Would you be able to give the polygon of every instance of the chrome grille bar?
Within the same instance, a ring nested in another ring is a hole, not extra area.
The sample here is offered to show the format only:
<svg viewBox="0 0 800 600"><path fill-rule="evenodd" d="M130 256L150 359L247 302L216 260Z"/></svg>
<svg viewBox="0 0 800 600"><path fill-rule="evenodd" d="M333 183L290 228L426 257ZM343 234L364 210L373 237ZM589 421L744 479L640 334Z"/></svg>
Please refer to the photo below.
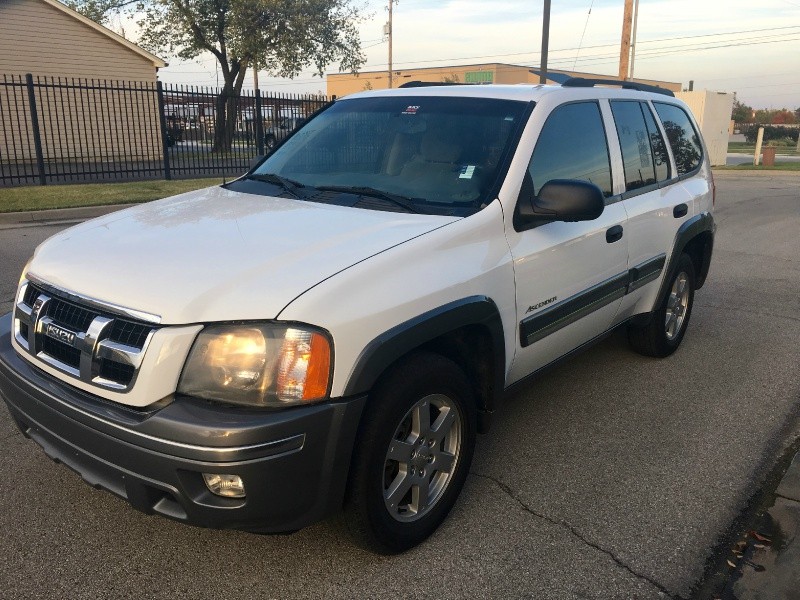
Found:
<svg viewBox="0 0 800 600"><path fill-rule="evenodd" d="M123 392L130 390L133 386L147 348L156 328L153 324L133 321L128 317L136 311L127 310L120 315L99 308L95 301L84 303L73 293L61 295L52 286L23 281L18 292L14 316L14 337L18 344L31 355L58 370L92 385Z"/></svg>

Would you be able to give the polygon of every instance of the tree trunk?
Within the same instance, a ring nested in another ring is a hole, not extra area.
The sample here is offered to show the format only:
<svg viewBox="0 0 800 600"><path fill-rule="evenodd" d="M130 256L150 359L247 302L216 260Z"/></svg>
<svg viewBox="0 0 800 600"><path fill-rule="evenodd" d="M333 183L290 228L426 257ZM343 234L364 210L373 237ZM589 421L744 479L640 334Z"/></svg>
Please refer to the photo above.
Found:
<svg viewBox="0 0 800 600"><path fill-rule="evenodd" d="M226 82L222 90L215 100L215 114L214 121L215 125L212 152L227 152L231 150L236 117L237 113L236 108L236 99L233 88L233 82Z"/></svg>
<svg viewBox="0 0 800 600"><path fill-rule="evenodd" d="M214 139L211 152L229 152L232 146L239 110L240 96L247 65L247 61L235 61L231 70L222 70L225 78L224 87L215 100L215 122Z"/></svg>

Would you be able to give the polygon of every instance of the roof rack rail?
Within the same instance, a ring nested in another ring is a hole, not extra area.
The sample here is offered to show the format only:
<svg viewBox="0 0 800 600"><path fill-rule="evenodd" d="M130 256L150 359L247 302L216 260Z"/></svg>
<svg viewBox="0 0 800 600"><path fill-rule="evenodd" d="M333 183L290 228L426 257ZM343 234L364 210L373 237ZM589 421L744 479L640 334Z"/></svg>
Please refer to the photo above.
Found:
<svg viewBox="0 0 800 600"><path fill-rule="evenodd" d="M446 86L469 85L473 85L475 84L456 82L431 82L415 80L407 82L399 86L399 88L410 88L425 87Z"/></svg>
<svg viewBox="0 0 800 600"><path fill-rule="evenodd" d="M593 87L596 85L601 85L618 86L627 89L654 93L674 97L674 93L672 91L662 87L649 85L636 82L612 79L599 79L589 78L573 77L561 83L562 87Z"/></svg>

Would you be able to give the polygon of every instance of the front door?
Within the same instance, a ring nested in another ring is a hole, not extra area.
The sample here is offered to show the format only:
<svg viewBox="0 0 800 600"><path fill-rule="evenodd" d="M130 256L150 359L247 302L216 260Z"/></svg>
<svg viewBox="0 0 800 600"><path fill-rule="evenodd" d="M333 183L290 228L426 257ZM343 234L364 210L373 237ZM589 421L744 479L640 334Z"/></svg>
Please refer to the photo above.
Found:
<svg viewBox="0 0 800 600"><path fill-rule="evenodd" d="M513 383L606 331L612 324L628 281L627 242L625 235L626 213L619 196L614 197L607 139L599 104L595 100L560 105L549 114L538 137L522 187L537 193L546 182L555 179L572 179L589 181L598 185L608 200L603 214L595 220L579 222L549 221L519 232L508 218L506 231L514 263L517 307L518 345L507 384Z"/></svg>

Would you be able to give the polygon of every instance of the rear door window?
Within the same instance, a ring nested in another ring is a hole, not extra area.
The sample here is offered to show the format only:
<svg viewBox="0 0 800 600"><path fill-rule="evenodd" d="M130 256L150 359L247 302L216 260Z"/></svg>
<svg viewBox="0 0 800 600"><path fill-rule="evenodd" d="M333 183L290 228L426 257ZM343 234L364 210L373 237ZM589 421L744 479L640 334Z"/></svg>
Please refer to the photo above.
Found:
<svg viewBox="0 0 800 600"><path fill-rule="evenodd" d="M680 107L670 104L655 102L654 105L664 127L669 143L674 155L678 174L682 175L693 171L699 167L702 161L702 147L699 136L686 112Z"/></svg>
<svg viewBox="0 0 800 600"><path fill-rule="evenodd" d="M650 137L640 103L629 101L611 101L611 107L620 144L624 166L625 181L627 192L657 183Z"/></svg>
<svg viewBox="0 0 800 600"><path fill-rule="evenodd" d="M670 163L664 139L656 123L650 108L647 104L642 103L641 107L645 120L649 136L651 149L652 150L657 181L660 182L667 180L670 174Z"/></svg>

